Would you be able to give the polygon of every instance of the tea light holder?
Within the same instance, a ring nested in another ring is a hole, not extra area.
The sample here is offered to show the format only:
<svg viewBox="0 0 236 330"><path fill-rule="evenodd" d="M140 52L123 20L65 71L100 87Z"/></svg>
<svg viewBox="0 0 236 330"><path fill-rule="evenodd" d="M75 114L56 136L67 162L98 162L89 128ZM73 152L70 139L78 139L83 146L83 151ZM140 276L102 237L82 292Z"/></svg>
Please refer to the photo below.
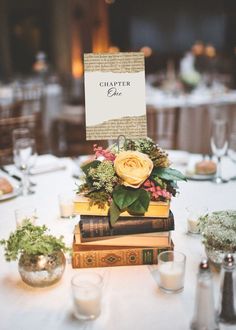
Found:
<svg viewBox="0 0 236 330"><path fill-rule="evenodd" d="M91 320L96 318L100 315L102 307L102 292L103 280L102 276L96 273L89 273L80 273L74 276L71 281L73 304L74 315L77 319L84 320Z"/></svg>
<svg viewBox="0 0 236 330"><path fill-rule="evenodd" d="M63 219L69 219L75 217L74 210L74 206L73 197L69 194L60 194L58 197L59 201L60 217Z"/></svg>
<svg viewBox="0 0 236 330"><path fill-rule="evenodd" d="M183 253L175 251L164 251L159 254L158 259L158 283L161 290L167 293L175 293L183 291L184 285L185 267L186 261L186 257Z"/></svg>
<svg viewBox="0 0 236 330"><path fill-rule="evenodd" d="M201 234L200 233L199 228L198 226L200 217L207 213L207 207L195 207L197 208L192 207L188 207L187 210L188 213L187 218L187 230L188 234L195 235Z"/></svg>
<svg viewBox="0 0 236 330"><path fill-rule="evenodd" d="M31 222L34 226L35 225L37 217L37 211L35 207L33 206L25 206L21 208L15 210L15 213L16 227L19 228L27 221Z"/></svg>

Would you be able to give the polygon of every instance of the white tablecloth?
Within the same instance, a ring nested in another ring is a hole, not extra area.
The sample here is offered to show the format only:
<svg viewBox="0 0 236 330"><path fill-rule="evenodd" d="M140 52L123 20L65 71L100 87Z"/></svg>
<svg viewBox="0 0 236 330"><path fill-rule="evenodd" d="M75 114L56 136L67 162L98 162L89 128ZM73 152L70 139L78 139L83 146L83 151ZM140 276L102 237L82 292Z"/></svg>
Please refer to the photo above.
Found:
<svg viewBox="0 0 236 330"><path fill-rule="evenodd" d="M7 330L54 330L90 329L99 330L146 330L174 330L188 330L193 313L195 293L196 275L199 263L204 254L204 250L200 237L194 237L186 235L186 207L190 205L207 205L209 210L231 209L235 208L236 180L222 185L216 185L210 182L190 182L180 184L180 195L172 200L171 208L175 216L176 229L173 233L173 239L176 250L184 252L187 257L187 262L184 292L178 294L170 295L162 293L158 288L154 276L156 266L139 266L85 269L72 269L71 264L67 264L65 273L60 283L48 288L32 288L24 284L21 280L17 268L17 262L7 263L3 257L3 250L0 246L0 330ZM74 166L69 159L62 159L67 166L66 170L34 176L33 178L37 183L36 189L37 193L26 198L20 197L0 203L0 238L7 238L10 232L15 229L14 210L26 204L36 205L39 216L38 223L47 225L55 235L63 234L67 243L71 243L73 227L79 220L60 220L57 197L60 192L71 191L75 188L75 180L72 176ZM97 320L86 323L74 319L71 312L72 308L70 285L71 278L76 272L96 271L103 275L105 282L103 311ZM231 174L227 169L231 168L231 172L236 174L236 169L227 159L224 163L225 175ZM215 296L217 302L219 273L214 273Z"/></svg>

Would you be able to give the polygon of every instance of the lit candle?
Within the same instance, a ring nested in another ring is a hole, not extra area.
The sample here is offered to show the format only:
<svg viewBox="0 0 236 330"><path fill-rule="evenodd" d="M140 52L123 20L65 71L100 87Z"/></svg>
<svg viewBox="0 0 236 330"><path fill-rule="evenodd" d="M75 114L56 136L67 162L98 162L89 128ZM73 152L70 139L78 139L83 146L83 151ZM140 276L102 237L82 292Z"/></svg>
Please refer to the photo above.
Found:
<svg viewBox="0 0 236 330"><path fill-rule="evenodd" d="M81 290L80 295L79 293L78 297L74 297L74 307L75 315L76 315L80 318L88 319L91 318L95 318L100 314L101 310L101 296L100 291L95 288L92 291L88 286L87 290L85 287L83 291Z"/></svg>
<svg viewBox="0 0 236 330"><path fill-rule="evenodd" d="M200 205L201 206L197 205L198 206L190 206L186 208L187 212L188 212L187 219L187 229L188 233L193 234L199 234L200 232L200 230L198 226L199 222L199 218L204 215L207 214L208 209L206 206Z"/></svg>
<svg viewBox="0 0 236 330"><path fill-rule="evenodd" d="M60 214L61 218L70 218L74 216L74 205L73 200L71 196L63 195L59 195L59 202Z"/></svg>
<svg viewBox="0 0 236 330"><path fill-rule="evenodd" d="M198 234L199 232L198 224L199 222L198 218L193 217L189 217L187 220L187 224L188 232L195 234Z"/></svg>
<svg viewBox="0 0 236 330"><path fill-rule="evenodd" d="M22 227L28 220L31 224L35 225L36 221L36 217L34 216L30 217L23 217L19 219L16 220L16 227L18 228Z"/></svg>
<svg viewBox="0 0 236 330"><path fill-rule="evenodd" d="M73 214L74 210L74 206L72 202L68 203L60 203L60 213L62 218L64 218L71 217Z"/></svg>
<svg viewBox="0 0 236 330"><path fill-rule="evenodd" d="M28 221L34 225L35 225L37 217L37 213L36 208L35 208L31 206L25 206L20 209L16 209L15 212L16 227L19 228L22 226Z"/></svg>
<svg viewBox="0 0 236 330"><path fill-rule="evenodd" d="M183 288L184 282L184 268L182 264L178 264L171 261L170 261L162 263L159 267L159 283L161 288L172 291L177 291Z"/></svg>

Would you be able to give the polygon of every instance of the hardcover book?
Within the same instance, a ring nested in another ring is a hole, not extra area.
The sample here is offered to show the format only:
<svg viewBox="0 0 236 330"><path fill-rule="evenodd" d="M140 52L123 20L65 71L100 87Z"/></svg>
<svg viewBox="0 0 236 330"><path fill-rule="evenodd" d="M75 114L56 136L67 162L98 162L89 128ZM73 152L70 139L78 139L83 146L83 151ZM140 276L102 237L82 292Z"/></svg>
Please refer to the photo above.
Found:
<svg viewBox="0 0 236 330"><path fill-rule="evenodd" d="M90 205L90 200L87 198L83 196L79 195L77 195L74 200L74 210L75 214L84 215L91 215L108 216L109 208L108 204L104 207L106 208L100 208L96 205ZM169 201L165 202L160 202L162 201L157 202L151 201L149 205L147 212L143 215L146 217L153 217L168 218L170 209L170 205ZM120 217L125 217L132 216L131 214L125 211L120 214Z"/></svg>
<svg viewBox="0 0 236 330"><path fill-rule="evenodd" d="M137 216L129 217L123 217L119 218L117 222L112 226L110 225L109 216L80 215L80 221L79 223L81 235L84 238L91 238L107 236L111 238L111 236L122 235L127 235L143 233L169 231L174 229L174 217L172 212L170 211L168 218L150 217Z"/></svg>
<svg viewBox="0 0 236 330"><path fill-rule="evenodd" d="M157 247L164 247L169 245L171 241L171 234L169 231L165 232L147 233L143 234L129 235L125 235L117 236L110 238L109 236L84 239L81 234L80 229L78 224L75 228L74 236L76 244L81 244L89 246L89 245L119 246L137 246L150 247L148 246Z"/></svg>
<svg viewBox="0 0 236 330"><path fill-rule="evenodd" d="M120 247L110 246L89 246L89 247L79 244L74 244L73 247L72 260L72 264L73 268L105 267L118 266L144 265L151 264L157 264L157 260L158 254L164 251L169 250L173 250L174 246L172 241L168 246L162 247L128 247L124 246Z"/></svg>

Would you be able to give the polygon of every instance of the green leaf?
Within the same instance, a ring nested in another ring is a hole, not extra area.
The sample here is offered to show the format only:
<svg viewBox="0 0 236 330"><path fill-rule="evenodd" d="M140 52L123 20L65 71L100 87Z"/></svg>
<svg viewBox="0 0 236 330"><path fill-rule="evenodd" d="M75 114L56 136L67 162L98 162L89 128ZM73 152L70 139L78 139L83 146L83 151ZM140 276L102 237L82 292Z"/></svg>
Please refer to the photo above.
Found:
<svg viewBox="0 0 236 330"><path fill-rule="evenodd" d="M170 181L180 181L182 180L187 181L185 176L179 171L175 169L169 168L154 168L151 174L151 175L153 178L158 177L165 180Z"/></svg>
<svg viewBox="0 0 236 330"><path fill-rule="evenodd" d="M172 188L177 189L178 189L178 185L177 185L176 181L171 181L169 184Z"/></svg>
<svg viewBox="0 0 236 330"><path fill-rule="evenodd" d="M150 195L147 191L143 189L139 189L139 198L127 208L128 212L132 214L144 214L147 210L149 205L150 199Z"/></svg>
<svg viewBox="0 0 236 330"><path fill-rule="evenodd" d="M88 175L88 170L89 172L90 168L97 168L101 162L99 160L95 160L91 162L82 166L81 167L81 168L86 175Z"/></svg>
<svg viewBox="0 0 236 330"><path fill-rule="evenodd" d="M139 198L139 189L136 189L128 188L124 186L118 186L114 189L113 194L113 198L116 204L120 210L124 210L133 203Z"/></svg>
<svg viewBox="0 0 236 330"><path fill-rule="evenodd" d="M113 201L110 207L109 211L110 219L110 223L112 227L118 219L120 215L121 211L120 210L117 206L114 201Z"/></svg>

